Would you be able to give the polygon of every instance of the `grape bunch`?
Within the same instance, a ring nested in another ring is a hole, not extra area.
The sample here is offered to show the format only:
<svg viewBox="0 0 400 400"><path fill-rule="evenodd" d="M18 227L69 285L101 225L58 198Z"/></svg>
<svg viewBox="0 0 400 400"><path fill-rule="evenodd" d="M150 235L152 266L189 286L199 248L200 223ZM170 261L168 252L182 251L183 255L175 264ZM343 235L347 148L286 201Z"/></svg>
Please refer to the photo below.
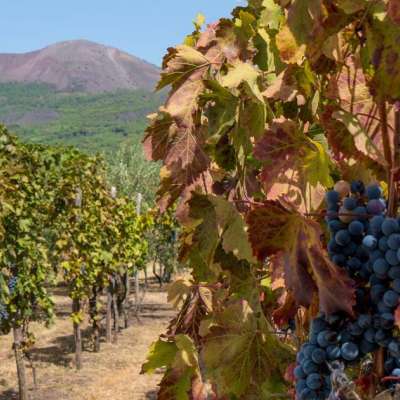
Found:
<svg viewBox="0 0 400 400"><path fill-rule="evenodd" d="M398 219L380 216L375 216L370 223L370 232L364 239L364 244L370 249L370 264L373 272L370 278L370 289L371 309L374 314L373 317L376 321L375 325L371 328L371 335L375 332L375 342L380 346L386 349L387 357L385 365L385 370L388 375L400 376L400 343L399 339L393 336L393 331L395 319L394 313L399 303L400 297L400 225Z"/></svg>
<svg viewBox="0 0 400 400"><path fill-rule="evenodd" d="M9 315L6 308L4 304L0 303L0 325L2 321L3 320L7 320L9 316Z"/></svg>
<svg viewBox="0 0 400 400"><path fill-rule="evenodd" d="M10 294L13 294L15 291L17 285L18 279L16 276L12 276L8 281L8 287Z"/></svg>
<svg viewBox="0 0 400 400"><path fill-rule="evenodd" d="M297 357L297 366L295 370L296 386L296 396L298 400L325 399L329 397L331 390L330 376L332 363L341 362L346 365L355 363L368 354L374 351L380 346L385 346L388 350L387 369L393 368L390 373L397 369L400 375L400 370L395 355L397 350L400 358L400 342L395 346L392 334L394 322L393 310L387 308L387 304L395 304L394 288L387 294L390 288L384 279L389 278L389 262L394 262L393 251L388 254L390 260L386 261L386 252L394 247L396 237L392 237L389 246L388 239L380 241L383 236L381 227L385 219L386 204L379 186L374 184L367 187L360 181L352 182L338 181L334 188L325 195L327 208L326 219L330 233L330 239L327 246L330 259L345 270L356 281L356 303L354 309L357 313L357 318L352 319L348 316L339 314L318 317L312 321L309 339L302 347ZM397 301L400 294L400 273L399 274L398 288ZM379 251L385 250L384 257ZM397 246L400 247L400 238Z"/></svg>
<svg viewBox="0 0 400 400"><path fill-rule="evenodd" d="M294 374L296 381L296 394L297 400L323 400L328 398L332 390L330 377L331 375L331 363L340 361L346 364L354 363L367 354L376 349L376 344L367 340L365 334L372 323L371 315L361 314L356 321L352 321L344 315L338 313L328 317L321 315L312 321L309 338L309 342L304 343L300 351L297 355L297 365L294 370Z"/></svg>
<svg viewBox="0 0 400 400"><path fill-rule="evenodd" d="M364 244L369 244L370 237L366 236L370 228L369 217L374 216L382 216L386 208L385 202L382 198L381 190L378 185L372 185L365 188L362 182L357 181L350 184L344 181L339 181L332 190L326 193L326 197L327 213L326 218L330 234L330 240L328 244L328 252L331 259L335 264L345 269L352 278L367 281L372 273L371 266L369 262L369 252L370 248Z"/></svg>

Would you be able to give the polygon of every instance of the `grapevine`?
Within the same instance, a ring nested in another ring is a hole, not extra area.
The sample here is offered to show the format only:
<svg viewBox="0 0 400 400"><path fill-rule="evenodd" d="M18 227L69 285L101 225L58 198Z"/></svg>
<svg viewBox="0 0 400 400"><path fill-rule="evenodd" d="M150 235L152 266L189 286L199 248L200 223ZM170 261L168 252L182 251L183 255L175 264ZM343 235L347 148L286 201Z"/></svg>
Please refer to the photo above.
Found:
<svg viewBox="0 0 400 400"><path fill-rule="evenodd" d="M165 368L158 397L190 399L200 392L204 398L267 399L289 394L300 399L371 398L389 388L398 373L398 275L398 205L400 114L399 48L396 44L400 33L398 8L393 0L353 1L249 0L246 5L235 8L232 15L202 28L200 19L195 22L195 30L182 44L167 51L158 88L170 87L169 98L157 114L151 115L143 147L149 159L163 163L157 201L161 211L175 210L180 226L180 258L191 270L191 278L171 285L170 297L179 309L179 319L172 321L167 333L154 344L142 371L150 372L159 367ZM191 361L180 361L183 342ZM277 339L282 347L276 355ZM191 321L190 328L180 322Z"/></svg>
<svg viewBox="0 0 400 400"><path fill-rule="evenodd" d="M10 134L4 127L0 127L0 184L1 188L0 229L1 240L0 253L0 333L6 334L13 330L15 355L19 382L19 393L22 400L28 400L28 392L25 367L25 361L30 358L29 351L36 341L30 330L30 323L35 321L50 325L54 319L54 306L51 293L52 286L61 282L67 286L72 302L71 318L73 322L76 354L76 368L82 368L81 355L82 349L80 325L84 317L84 303L90 300L90 314L97 351L101 333L100 316L101 308L97 303L97 297L108 285L112 275L124 270L129 279L134 269L142 267L148 247L144 235L152 220L146 215L139 217L135 212L135 205L127 199L112 197L107 183L103 161L98 157L90 157L72 149L22 144ZM118 319L115 315L115 334L119 333Z"/></svg>

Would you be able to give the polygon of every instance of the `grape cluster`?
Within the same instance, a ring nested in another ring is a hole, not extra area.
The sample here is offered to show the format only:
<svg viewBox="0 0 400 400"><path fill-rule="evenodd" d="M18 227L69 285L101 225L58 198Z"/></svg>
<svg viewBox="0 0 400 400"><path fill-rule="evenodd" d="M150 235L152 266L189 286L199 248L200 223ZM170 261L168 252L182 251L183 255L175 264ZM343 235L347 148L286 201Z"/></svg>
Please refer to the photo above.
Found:
<svg viewBox="0 0 400 400"><path fill-rule="evenodd" d="M309 341L304 343L300 351L297 356L297 365L294 371L294 375L296 379L296 391L298 400L322 400L328 398L331 392L331 383L330 378L331 372L330 363L341 361L347 364L358 360L365 355L376 349L376 345L366 340L365 333L372 322L371 317L365 314L360 315L356 321L350 321L346 316L339 314L335 314L328 317L320 316L312 321L310 332Z"/></svg>
<svg viewBox="0 0 400 400"><path fill-rule="evenodd" d="M10 294L13 294L15 290L17 285L18 279L16 276L12 276L9 280L8 283L8 287Z"/></svg>
<svg viewBox="0 0 400 400"><path fill-rule="evenodd" d="M400 225L394 230L394 223L390 222L392 228L384 227L386 234L382 231L385 218L386 203L382 197L382 191L378 185L371 185L366 188L360 180L350 184L340 180L331 191L327 192L326 197L327 212L326 219L330 233L330 239L328 245L328 253L333 262L347 271L357 284L355 310L359 316L354 320L345 315L336 314L329 316L320 316L312 321L309 339L303 346L297 356L298 365L295 370L296 386L296 396L298 400L325 399L329 397L331 390L330 376L332 363L339 361L346 365L356 362L366 355L374 351L380 346L387 347L389 356L387 366L388 373L400 372L400 342L395 341L392 336L394 322L393 309L400 297L400 236L391 236L400 232ZM399 279L396 285L386 282L395 276ZM399 359L394 358L397 350Z"/></svg>
<svg viewBox="0 0 400 400"><path fill-rule="evenodd" d="M10 295L14 293L18 282L18 278L14 276L13 276L8 280L7 284ZM6 305L1 302L0 303L0 326L2 321L8 320L9 316L9 314L7 310Z"/></svg>
<svg viewBox="0 0 400 400"><path fill-rule="evenodd" d="M372 273L371 266L369 262L369 247L364 245L369 244L371 237L366 235L370 229L369 216L382 216L386 207L385 201L381 197L381 191L378 185L371 185L365 189L364 185L359 181L353 182L351 185L344 181L339 181L332 190L326 193L327 214L326 218L330 234L330 240L328 244L328 252L331 259L335 264L346 269L349 275L353 278L367 281Z"/></svg>
<svg viewBox="0 0 400 400"><path fill-rule="evenodd" d="M0 325L2 320L7 320L9 317L9 315L5 306L6 305L4 305L0 303Z"/></svg>
<svg viewBox="0 0 400 400"><path fill-rule="evenodd" d="M385 370L388 375L396 375L400 376L400 342L397 338L393 337L394 317L394 312L399 303L400 297L400 225L397 219L380 216L372 218L370 225L370 234L364 238L364 244L368 245L370 252L370 264L373 272L370 278L371 289L370 290L371 308L373 312L373 318L376 323L370 329L372 337L373 333L375 341L379 346L386 348L387 358L385 365Z"/></svg>

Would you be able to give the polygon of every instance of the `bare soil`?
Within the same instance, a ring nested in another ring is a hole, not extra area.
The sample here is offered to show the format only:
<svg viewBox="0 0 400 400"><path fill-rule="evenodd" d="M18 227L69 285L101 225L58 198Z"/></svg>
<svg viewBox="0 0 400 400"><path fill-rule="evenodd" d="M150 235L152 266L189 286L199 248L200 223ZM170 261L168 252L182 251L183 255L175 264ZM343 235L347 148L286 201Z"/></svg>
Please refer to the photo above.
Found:
<svg viewBox="0 0 400 400"><path fill-rule="evenodd" d="M135 316L134 295L130 295L130 328L121 330L117 343L109 344L102 338L100 353L93 353L90 338L90 330L86 321L83 325L84 342L83 369L78 372L74 367L72 324L69 316L71 304L63 289L55 289L54 298L56 305L56 321L49 329L34 323L33 330L37 340L32 352L33 363L36 369L37 386L35 391L31 371L27 362L27 372L30 389L30 400L147 400L156 399L157 385L161 375L140 375L141 364L145 361L150 344L164 331L169 321L174 315L172 308L167 304L165 291L159 289L154 283L146 292L144 296L139 319ZM16 368L12 348L12 337L8 336L0 336L0 400L11 400L18 399Z"/></svg>

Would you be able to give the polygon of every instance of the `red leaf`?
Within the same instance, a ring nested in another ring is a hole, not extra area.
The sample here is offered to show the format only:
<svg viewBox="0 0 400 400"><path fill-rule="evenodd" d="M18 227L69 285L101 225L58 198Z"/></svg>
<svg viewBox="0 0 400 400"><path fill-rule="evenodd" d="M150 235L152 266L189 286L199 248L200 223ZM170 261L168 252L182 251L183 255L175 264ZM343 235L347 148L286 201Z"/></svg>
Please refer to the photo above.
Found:
<svg viewBox="0 0 400 400"><path fill-rule="evenodd" d="M263 168L259 177L269 200L278 200L289 204L302 212L317 209L323 199L323 187L319 184L312 186L308 175L309 171L305 167L305 160L310 153L315 150L307 136L294 121L281 118L273 121L263 137L255 144L254 150L254 154L257 159L263 163Z"/></svg>
<svg viewBox="0 0 400 400"><path fill-rule="evenodd" d="M249 236L255 256L262 260L276 253L276 257L281 257L284 266L286 287L293 295L297 303L306 307L311 305L314 294L318 292L321 311L329 314L338 311L344 311L352 315L352 307L354 303L354 289L352 281L343 270L330 261L328 256L321 243L322 231L317 223L295 212L289 212L276 202L266 202L264 207L257 207L248 214Z"/></svg>
<svg viewBox="0 0 400 400"><path fill-rule="evenodd" d="M389 0L388 7L388 15L392 20L395 23L400 25L400 3L397 1L399 0Z"/></svg>
<svg viewBox="0 0 400 400"><path fill-rule="evenodd" d="M273 311L272 316L275 323L280 327L287 325L290 319L294 318L298 309L298 307L294 298L290 293L285 293L283 302L280 307Z"/></svg>

